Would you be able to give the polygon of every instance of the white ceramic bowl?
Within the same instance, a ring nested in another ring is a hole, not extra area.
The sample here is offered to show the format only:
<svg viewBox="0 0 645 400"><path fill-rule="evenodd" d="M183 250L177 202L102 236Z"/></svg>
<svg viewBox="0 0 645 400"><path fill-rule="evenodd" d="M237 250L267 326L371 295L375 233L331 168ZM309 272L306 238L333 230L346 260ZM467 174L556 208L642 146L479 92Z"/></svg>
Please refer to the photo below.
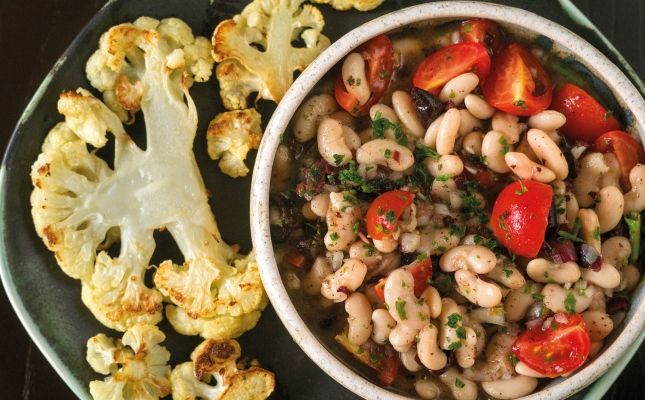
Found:
<svg viewBox="0 0 645 400"><path fill-rule="evenodd" d="M401 399L408 398L382 388L365 379L344 364L326 349L306 326L293 304L283 284L275 259L269 229L269 189L272 165L281 134L286 131L289 122L297 109L317 82L348 53L372 37L411 24L436 19L458 19L470 17L479 17L494 20L513 32L525 36L545 35L554 41L554 49L564 55L572 55L608 86L618 102L632 117L630 131L645 139L645 102L637 90L624 74L601 53L581 38L556 23L524 10L494 4L464 1L460 2L440 2L421 5L397 11L373 20L353 30L332 45L305 70L288 91L270 120L255 163L251 195L251 217L252 237L265 287L273 306L295 341L315 363L334 379L351 391L365 398L374 399ZM560 399L568 397L591 383L608 370L635 341L645 326L645 288L642 283L634 293L631 308L622 327L622 331L616 338L601 354L570 377L557 379L541 390L527 397L527 399Z"/></svg>

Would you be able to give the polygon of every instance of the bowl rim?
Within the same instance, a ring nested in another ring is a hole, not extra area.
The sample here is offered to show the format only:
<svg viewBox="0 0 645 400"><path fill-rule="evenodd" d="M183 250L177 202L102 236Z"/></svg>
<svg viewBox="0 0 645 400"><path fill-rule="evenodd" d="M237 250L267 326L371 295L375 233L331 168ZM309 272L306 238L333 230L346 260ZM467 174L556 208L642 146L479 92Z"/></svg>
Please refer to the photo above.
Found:
<svg viewBox="0 0 645 400"><path fill-rule="evenodd" d="M645 101L632 83L605 55L574 33L558 24L531 12L513 7L474 1L445 1L418 5L395 11L374 19L354 29L335 42L327 49L303 72L289 89L270 119L257 155L252 178L250 209L251 232L262 279L271 302L281 320L294 340L309 357L328 375L352 392L365 398L378 399L407 399L408 397L397 394L374 384L353 371L327 350L307 327L292 303L281 278L274 255L269 226L269 189L273 160L282 135L295 112L317 82L348 53L370 38L407 25L432 19L477 17L490 19L507 24L526 27L530 31L549 37L556 44L567 50L607 85L621 105L628 108L634 117L632 128L640 133L641 139L645 143ZM525 397L525 399L544 399L565 398L584 388L598 378L620 358L637 338L645 326L645 287L642 281L632 297L632 306L625 319L623 330L609 346L591 362L568 378L560 378L541 390Z"/></svg>

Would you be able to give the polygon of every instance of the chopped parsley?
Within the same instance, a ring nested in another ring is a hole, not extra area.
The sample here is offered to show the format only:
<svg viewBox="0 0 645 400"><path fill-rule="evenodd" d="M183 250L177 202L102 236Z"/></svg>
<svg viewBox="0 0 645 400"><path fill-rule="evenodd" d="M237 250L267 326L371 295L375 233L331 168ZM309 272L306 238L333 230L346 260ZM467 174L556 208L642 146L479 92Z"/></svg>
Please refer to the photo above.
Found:
<svg viewBox="0 0 645 400"><path fill-rule="evenodd" d="M600 229L598 225L594 230L592 234L592 236L594 240L600 240Z"/></svg>
<svg viewBox="0 0 645 400"><path fill-rule="evenodd" d="M578 243L582 243L583 241L582 239L575 235L566 231L560 230L559 229L557 233L558 235L558 239L562 239L562 241L567 240Z"/></svg>
<svg viewBox="0 0 645 400"><path fill-rule="evenodd" d="M503 155L504 155L510 151L510 146L505 136L500 136L498 143L502 145L502 149L500 150L500 154Z"/></svg>
<svg viewBox="0 0 645 400"><path fill-rule="evenodd" d="M632 250L630 257L630 263L634 264L638 261L640 249L641 220L641 215L637 212L630 212L624 216L624 219L627 224L630 238L630 242Z"/></svg>
<svg viewBox="0 0 645 400"><path fill-rule="evenodd" d="M422 144L418 144L416 148L415 155L415 157L420 159L422 158L426 158L428 157L434 160L439 160L440 156L436 151L427 146Z"/></svg>
<svg viewBox="0 0 645 400"><path fill-rule="evenodd" d="M539 302L543 301L544 297L544 296L539 293L533 293L532 295L532 299L537 302Z"/></svg>
<svg viewBox="0 0 645 400"><path fill-rule="evenodd" d="M405 310L406 301L399 299L398 298L395 302L396 311L402 321L407 319L406 308Z"/></svg>
<svg viewBox="0 0 645 400"><path fill-rule="evenodd" d="M422 262L428 259L428 254L426 252L422 252L424 253L420 253L416 258L417 263L418 262Z"/></svg>
<svg viewBox="0 0 645 400"><path fill-rule="evenodd" d="M356 234L359 232L359 223L358 221L354 223L352 227L352 232Z"/></svg>
<svg viewBox="0 0 645 400"><path fill-rule="evenodd" d="M460 226L456 224L454 224L449 227L449 232L451 236L459 237L460 238L465 236L466 234L467 228L464 224L464 226Z"/></svg>
<svg viewBox="0 0 645 400"><path fill-rule="evenodd" d="M576 311L576 299L573 293L574 292L569 291L564 301L564 305L565 309L568 313L575 313Z"/></svg>
<svg viewBox="0 0 645 400"><path fill-rule="evenodd" d="M448 315L446 326L447 326L454 329L458 327L459 322L463 321L462 320L462 316L458 313L451 313L453 314Z"/></svg>
<svg viewBox="0 0 645 400"><path fill-rule="evenodd" d="M453 178L452 174L446 174L442 175L439 175L435 177L436 182L437 181L442 182L448 181L448 180Z"/></svg>
<svg viewBox="0 0 645 400"><path fill-rule="evenodd" d="M332 241L336 241L340 238L339 237L338 233L334 232L331 232L329 236Z"/></svg>
<svg viewBox="0 0 645 400"><path fill-rule="evenodd" d="M515 354L511 353L509 356L511 362L514 367L518 364L519 360Z"/></svg>
<svg viewBox="0 0 645 400"><path fill-rule="evenodd" d="M448 349L452 351L455 351L461 348L462 346L461 342L457 341L456 342L452 342L448 345Z"/></svg>
<svg viewBox="0 0 645 400"><path fill-rule="evenodd" d="M519 99L515 101L514 100L513 105L523 110L527 110L528 109L528 105L526 103L523 99Z"/></svg>
<svg viewBox="0 0 645 400"><path fill-rule="evenodd" d="M510 278L513 274L513 273L512 269L508 268L505 264L502 269L502 271L506 278Z"/></svg>
<svg viewBox="0 0 645 400"><path fill-rule="evenodd" d="M336 166L338 166L343 162L344 158L344 156L339 154L333 154L334 162Z"/></svg>
<svg viewBox="0 0 645 400"><path fill-rule="evenodd" d="M454 99L456 96L456 94L454 90L451 90L448 96L450 99Z"/></svg>
<svg viewBox="0 0 645 400"><path fill-rule="evenodd" d="M390 149L386 149L385 151L384 149L384 157L387 159L391 158L392 154L391 150Z"/></svg>
<svg viewBox="0 0 645 400"><path fill-rule="evenodd" d="M458 338L462 339L466 339L466 335L467 336L465 328L462 326L460 326L456 328L456 333Z"/></svg>
<svg viewBox="0 0 645 400"><path fill-rule="evenodd" d="M461 388L465 387L465 383L458 378L457 376L454 383L457 388Z"/></svg>
<svg viewBox="0 0 645 400"><path fill-rule="evenodd" d="M373 364L377 364L382 358L383 357L382 354L375 353L371 353L369 356L369 363L373 365Z"/></svg>
<svg viewBox="0 0 645 400"><path fill-rule="evenodd" d="M400 124L397 124L382 116L381 112L376 112L373 119L371 123L372 127L372 136L376 138L381 138L381 139L385 137L385 131L389 129L393 131L397 142L400 145L405 146L408 144L408 140L407 136L403 132L403 130ZM387 155L386 158L390 158Z"/></svg>
<svg viewBox="0 0 645 400"><path fill-rule="evenodd" d="M390 209L385 213L385 217L388 222L392 224L394 224L396 221L396 215L394 211L395 210Z"/></svg>

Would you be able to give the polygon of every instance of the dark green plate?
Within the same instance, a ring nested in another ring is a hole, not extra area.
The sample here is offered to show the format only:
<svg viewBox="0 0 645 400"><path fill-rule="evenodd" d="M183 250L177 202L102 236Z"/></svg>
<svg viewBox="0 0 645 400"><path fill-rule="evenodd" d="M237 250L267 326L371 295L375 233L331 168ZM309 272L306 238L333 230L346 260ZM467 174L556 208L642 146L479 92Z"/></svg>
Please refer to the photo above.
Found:
<svg viewBox="0 0 645 400"><path fill-rule="evenodd" d="M101 377L92 372L85 360L85 342L100 331L115 337L122 336L117 332L111 332L96 321L80 301L80 284L62 273L51 254L36 236L31 219L29 197L32 188L29 176L30 167L37 157L44 137L54 124L62 119L56 110L57 95L63 90L90 86L85 77L84 68L86 60L96 48L100 34L115 24L132 21L143 14L158 18L176 16L187 22L197 34L209 37L218 22L239 12L244 6L237 1L181 0L139 0L135 1L115 0L109 2L90 22L72 43L47 76L22 115L6 152L0 173L0 250L0 273L6 291L21 321L36 344L63 379L80 398L88 398L88 382ZM277 373L278 385L273 398L286 399L352 399L356 397L336 383L313 364L292 340L273 310L269 307L256 328L240 338L244 352L257 357L264 366ZM207 187L212 194L211 204L226 242L241 244L244 250L249 250L250 243L248 209L250 178L234 180L220 174L214 161L207 157L204 133L211 118L222 109L215 79L207 83L194 85L191 92L198 108L200 122L194 149ZM530 10L569 28L595 45L625 71L643 92L642 83L621 57L588 21L566 0L560 3L524 0L498 2ZM324 32L333 40L364 22L389 11L422 2L400 0L386 2L379 10L367 13L339 12L321 5L327 23ZM160 327L168 336L166 343L172 354L171 365L188 360L191 351L201 340L197 337L187 337L177 334L164 321ZM170 237L160 234L153 263L178 255ZM605 382L591 390L595 398L609 387L622 368L602 377ZM273 104L261 103L260 107L265 123L274 108ZM129 131L135 136L144 134L140 125Z"/></svg>

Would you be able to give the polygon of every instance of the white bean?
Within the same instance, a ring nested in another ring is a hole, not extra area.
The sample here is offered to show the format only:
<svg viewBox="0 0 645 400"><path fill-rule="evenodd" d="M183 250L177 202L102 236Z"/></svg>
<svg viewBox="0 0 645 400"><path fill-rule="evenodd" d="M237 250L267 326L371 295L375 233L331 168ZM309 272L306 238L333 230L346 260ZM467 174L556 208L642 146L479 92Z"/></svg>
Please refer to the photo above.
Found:
<svg viewBox="0 0 645 400"><path fill-rule="evenodd" d="M599 183L601 176L609 171L609 169L602 154L600 153L590 153L582 158L579 163L579 170L573 184L573 191L580 207L591 207L594 203L594 198L589 194L595 194L600 190ZM630 211L629 210L626 203L626 212ZM625 200L627 204L627 194Z"/></svg>
<svg viewBox="0 0 645 400"><path fill-rule="evenodd" d="M303 143L313 139L316 135L317 125L322 118L336 111L338 106L333 96L326 94L315 96L308 99L299 109L294 118L295 120L293 130L294 136L298 142Z"/></svg>
<svg viewBox="0 0 645 400"><path fill-rule="evenodd" d="M463 139L462 144L462 148L468 153L474 155L482 155L482 144L484 136L482 132L478 131L472 131L466 135Z"/></svg>
<svg viewBox="0 0 645 400"><path fill-rule="evenodd" d="M352 115L347 112L343 110L341 110L333 113L329 115L329 117L339 121L342 124L353 129L355 128L355 119Z"/></svg>
<svg viewBox="0 0 645 400"><path fill-rule="evenodd" d="M525 285L526 281L513 262L505 258L500 258L497 263L494 269L487 274L487 277L496 281L511 289L515 289L523 287Z"/></svg>
<svg viewBox="0 0 645 400"><path fill-rule="evenodd" d="M464 169L464 164L460 157L456 155L442 155L437 159L430 157L426 158L423 162L430 174L434 177L442 176L446 177L453 178L461 174Z"/></svg>
<svg viewBox="0 0 645 400"><path fill-rule="evenodd" d="M506 163L512 172L522 179L530 179L545 183L550 183L556 179L555 173L545 166L538 164L529 159L525 154L518 152L507 152L504 157Z"/></svg>
<svg viewBox="0 0 645 400"><path fill-rule="evenodd" d="M363 283L367 270L366 266L361 260L350 259L344 263L342 267L335 272L329 275L323 280L321 288L321 294L326 298L338 302L345 301L348 297L347 292L353 292Z"/></svg>
<svg viewBox="0 0 645 400"><path fill-rule="evenodd" d="M445 103L446 102L451 101L456 105L461 104L466 96L470 94L479 84L479 79L477 75L469 72L457 76L446 82L439 95L440 100Z"/></svg>
<svg viewBox="0 0 645 400"><path fill-rule="evenodd" d="M393 238L385 238L382 240L373 239L373 243L375 248L380 252L384 254L392 253L397 249L398 245L398 241Z"/></svg>
<svg viewBox="0 0 645 400"><path fill-rule="evenodd" d="M492 381L510 377L514 370L510 359L511 349L516 337L505 333L497 333L491 339L485 351L485 361L479 361L472 367L464 370L464 375L466 378L478 381Z"/></svg>
<svg viewBox="0 0 645 400"><path fill-rule="evenodd" d="M536 258L529 262L526 267L526 271L530 278L537 282L545 283L554 282L562 284L567 283L574 283L580 279L581 273L579 266L575 262L571 261L563 263L553 263L548 260L541 258Z"/></svg>
<svg viewBox="0 0 645 400"><path fill-rule="evenodd" d="M490 106L483 98L474 94L469 94L465 97L464 102L467 110L474 116L479 119L484 120L491 118L495 111L494 107Z"/></svg>
<svg viewBox="0 0 645 400"><path fill-rule="evenodd" d="M642 164L638 164L632 168L629 175L629 180L631 184L631 190L624 194L625 206L625 212L642 212L645 208L645 165Z"/></svg>
<svg viewBox="0 0 645 400"><path fill-rule="evenodd" d="M428 286L424 291L421 296L425 301L428 307L430 316L431 318L436 319L440 315L442 308L442 304L440 295L437 289L433 286Z"/></svg>
<svg viewBox="0 0 645 400"><path fill-rule="evenodd" d="M557 145L545 132L537 129L530 129L527 133L527 138L530 146L537 157L545 165L555 173L558 179L563 180L567 177L569 173L567 161Z"/></svg>
<svg viewBox="0 0 645 400"><path fill-rule="evenodd" d="M520 126L518 122L518 117L501 111L496 111L492 117L491 126L493 131L499 132L504 135L509 144L513 144L518 143L521 131Z"/></svg>
<svg viewBox="0 0 645 400"><path fill-rule="evenodd" d="M473 309L470 313L470 318L474 321L481 323L485 323L498 325L503 326L506 324L505 317L505 312L503 306L495 306L497 307L488 308L482 307Z"/></svg>
<svg viewBox="0 0 645 400"><path fill-rule="evenodd" d="M355 151L360 147L362 143L360 138L353 129L347 126L343 125L342 127L344 140L345 143L350 150Z"/></svg>
<svg viewBox="0 0 645 400"><path fill-rule="evenodd" d="M479 278L478 275L468 270L457 270L454 275L457 286L457 290L460 294L468 299L472 303L484 307L494 307L501 303L502 297L502 291L496 284L487 282Z"/></svg>
<svg viewBox="0 0 645 400"><path fill-rule="evenodd" d="M405 369L412 372L417 372L422 370L425 367L416 361L417 355L417 348L412 348L406 352L400 353L401 362Z"/></svg>
<svg viewBox="0 0 645 400"><path fill-rule="evenodd" d="M292 161L289 147L281 143L277 148L271 173L271 189L277 191L282 191L288 188L290 183L292 171Z"/></svg>
<svg viewBox="0 0 645 400"><path fill-rule="evenodd" d="M598 217L600 229L600 233L605 233L610 231L616 227L623 217L624 205L624 199L620 189L614 186L609 186L601 189L598 194L597 202L595 207L595 211Z"/></svg>
<svg viewBox="0 0 645 400"><path fill-rule="evenodd" d="M531 368L523 362L519 360L515 366L515 370L517 374L529 377L536 378L545 378L546 376L539 372Z"/></svg>
<svg viewBox="0 0 645 400"><path fill-rule="evenodd" d="M368 270L371 270L377 267L383 260L383 255L373 246L360 240L357 240L349 246L349 258L355 258L364 262Z"/></svg>
<svg viewBox="0 0 645 400"><path fill-rule="evenodd" d="M442 391L438 384L428 378L422 378L416 380L414 385L417 393L422 399L427 400L432 400L437 399L442 395Z"/></svg>
<svg viewBox="0 0 645 400"><path fill-rule="evenodd" d="M557 284L546 284L542 290L543 301L545 306L555 313L560 312L570 312L565 305L565 301L568 298L572 298L576 301L566 303L573 307L576 313L580 313L586 310L591 305L593 290L586 289L582 295L578 289L572 289L568 290L563 288Z"/></svg>
<svg viewBox="0 0 645 400"><path fill-rule="evenodd" d="M311 202L305 202L301 208L301 212L304 218L311 221L319 219L318 218L318 217L313 211L311 207Z"/></svg>
<svg viewBox="0 0 645 400"><path fill-rule="evenodd" d="M509 172L510 170L505 160L505 156L508 151L512 151L513 149L505 135L495 130L491 130L483 137L481 155L485 157L485 163L493 172L504 173Z"/></svg>
<svg viewBox="0 0 645 400"><path fill-rule="evenodd" d="M600 177L599 183L599 187L602 188L609 186L621 187L621 168L620 163L617 158L613 153L603 153L603 158L609 170Z"/></svg>
<svg viewBox="0 0 645 400"><path fill-rule="evenodd" d="M490 272L495 266L497 262L496 256L491 250L486 247L478 245L461 245L448 251L440 258L439 265L442 270L448 272L453 272L459 269L465 269L470 270L478 274L485 274Z"/></svg>
<svg viewBox="0 0 645 400"><path fill-rule="evenodd" d="M439 123L436 139L436 143L437 151L440 155L444 155L453 153L454 148L460 124L460 113L458 109L452 108L445 113L440 124Z"/></svg>
<svg viewBox="0 0 645 400"><path fill-rule="evenodd" d="M561 113L557 111L553 110L546 110L539 113L532 115L528 120L528 126L531 128L535 128L541 130L545 132L551 132L555 131L563 126L566 122L566 117Z"/></svg>
<svg viewBox="0 0 645 400"><path fill-rule="evenodd" d="M378 115L382 118L386 119L393 123L398 123L400 122L397 116L395 111L390 107L384 104L380 103L374 105L370 108L369 113L371 120L376 120Z"/></svg>
<svg viewBox="0 0 645 400"><path fill-rule="evenodd" d="M429 310L427 305L423 302L419 303L414 293L414 279L411 273L401 268L393 271L386 279L384 289L385 303L390 314L397 322L400 325L404 325L411 328L420 329L427 324L429 317Z"/></svg>
<svg viewBox="0 0 645 400"><path fill-rule="evenodd" d="M302 281L305 293L312 295L319 295L321 292L321 287L323 282L326 277L333 273L332 269L325 257L317 257L307 274Z"/></svg>
<svg viewBox="0 0 645 400"><path fill-rule="evenodd" d="M426 130L420 118L409 94L405 91L397 90L392 95L392 105L396 114L402 123L405 130L413 136L419 138L423 136Z"/></svg>
<svg viewBox="0 0 645 400"><path fill-rule="evenodd" d="M451 344L458 343L461 345L461 340L457 333L458 329L463 326L463 317L460 309L454 300L448 297L441 298L442 305L440 314L438 318L440 324L439 327L439 331L438 342L440 347L445 350L449 350L451 348Z"/></svg>
<svg viewBox="0 0 645 400"><path fill-rule="evenodd" d="M393 319L388 311L384 309L377 309L372 312L372 324L373 322L372 338L375 342L381 344L385 344L388 340L390 334L392 330L396 325L396 321Z"/></svg>
<svg viewBox="0 0 645 400"><path fill-rule="evenodd" d="M364 144L356 151L356 159L359 164L375 164L383 166L395 171L404 171L411 167L414 163L414 157L412 153L409 149L391 141L386 139L375 139Z"/></svg>
<svg viewBox="0 0 645 400"><path fill-rule="evenodd" d="M449 228L439 228L441 229L436 229L429 232L422 232L421 235L419 248L416 250L431 255L437 255L442 254L448 250L456 247L459 243L459 237L450 234Z"/></svg>
<svg viewBox="0 0 645 400"><path fill-rule="evenodd" d="M443 113L432 122L429 126L424 136L424 144L431 148L436 149L437 138L439 130L439 127L441 124L446 113Z"/></svg>
<svg viewBox="0 0 645 400"><path fill-rule="evenodd" d="M439 370L445 367L447 363L447 356L438 346L437 338L438 336L438 330L433 324L429 324L424 326L419 335L419 341L417 345L417 353L422 364L427 368L431 370Z"/></svg>
<svg viewBox="0 0 645 400"><path fill-rule="evenodd" d="M325 236L324 241L327 249L331 251L343 251L348 249L350 244L356 239L357 235L353 228L355 223L359 221L361 214L360 206L351 201L354 197L350 191L338 192L330 193L330 205L327 211L326 219L328 230Z"/></svg>
<svg viewBox="0 0 645 400"><path fill-rule="evenodd" d="M488 382L482 382L482 389L489 395L498 399L515 399L529 394L533 392L537 386L538 380L535 378L522 375L517 375L517 376L504 380L500 380Z"/></svg>
<svg viewBox="0 0 645 400"><path fill-rule="evenodd" d="M622 291L629 292L635 288L638 284L640 280L640 270L633 265L630 264L623 268L622 275L622 281L620 289Z"/></svg>
<svg viewBox="0 0 645 400"><path fill-rule="evenodd" d="M355 97L358 102L358 106L364 105L370 98L371 94L365 71L365 61L359 53L351 53L346 58L342 66L342 76L344 85L347 91Z"/></svg>
<svg viewBox="0 0 645 400"><path fill-rule="evenodd" d="M621 277L619 272L613 265L603 262L601 266L599 271L595 271L589 268L585 268L582 273L582 278L602 288L608 289L612 289L616 288L620 285Z"/></svg>
<svg viewBox="0 0 645 400"><path fill-rule="evenodd" d="M592 341L601 341L609 335L613 329L613 322L609 315L603 312L597 311L587 311L581 314L585 322L585 329L589 335Z"/></svg>
<svg viewBox="0 0 645 400"><path fill-rule="evenodd" d="M346 142L343 126L339 121L331 118L324 118L320 123L318 127L317 143L320 154L327 163L333 166L342 166L348 163L353 158L351 150Z"/></svg>
<svg viewBox="0 0 645 400"><path fill-rule="evenodd" d="M479 129L479 130L483 129L483 125L482 121L473 116L468 110L464 109L460 109L460 121L459 128L458 132L459 136L463 136L470 132L475 131L473 130Z"/></svg>
<svg viewBox="0 0 645 400"><path fill-rule="evenodd" d="M368 299L363 293L357 292L353 292L347 299L345 303L345 310L348 315L348 340L355 345L362 345L369 339L372 333L372 328L371 319L372 309Z"/></svg>
<svg viewBox="0 0 645 400"><path fill-rule="evenodd" d="M578 212L578 217L581 223L581 229L580 234L585 243L591 246L600 254L601 252L601 248L600 225L598 217L594 210L588 209L580 209Z"/></svg>
<svg viewBox="0 0 645 400"><path fill-rule="evenodd" d="M317 216L323 218L327 215L327 213L330 204L330 200L329 193L321 193L314 196L311 201L310 204L311 211Z"/></svg>
<svg viewBox="0 0 645 400"><path fill-rule="evenodd" d="M455 400L476 400L478 396L478 390L476 384L459 373L455 367L449 369L440 376L440 380L448 387Z"/></svg>
<svg viewBox="0 0 645 400"><path fill-rule="evenodd" d="M504 303L505 318L509 321L516 322L524 318L530 306L535 303L534 295L539 294L542 289L542 285L528 281L525 287L511 290L505 298Z"/></svg>
<svg viewBox="0 0 645 400"><path fill-rule="evenodd" d="M392 329L388 338L389 342L397 352L406 352L410 350L415 342L417 336L419 332L419 329L409 327L406 325L401 324L397 324L394 329Z"/></svg>

